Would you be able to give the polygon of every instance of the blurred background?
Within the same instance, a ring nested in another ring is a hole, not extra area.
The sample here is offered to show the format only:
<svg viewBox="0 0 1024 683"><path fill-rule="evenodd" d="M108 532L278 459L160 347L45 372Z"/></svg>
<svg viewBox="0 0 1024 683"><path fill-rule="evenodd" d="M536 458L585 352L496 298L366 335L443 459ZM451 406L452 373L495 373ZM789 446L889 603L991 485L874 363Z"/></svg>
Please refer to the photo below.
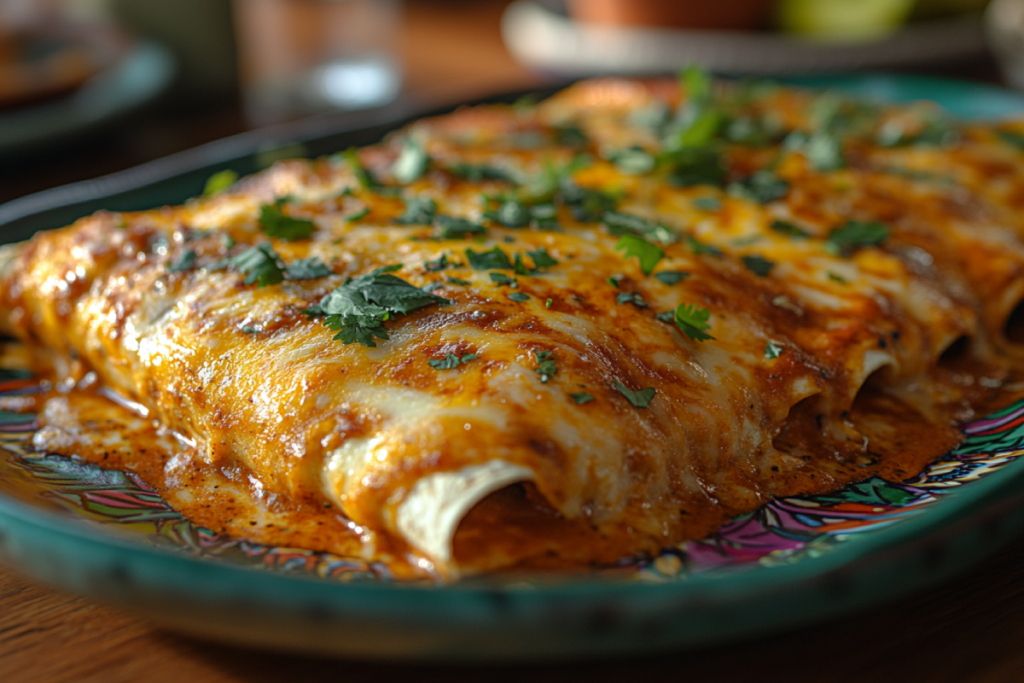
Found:
<svg viewBox="0 0 1024 683"><path fill-rule="evenodd" d="M340 127L357 116L411 111L508 91L536 88L595 73L669 73L684 63L701 63L720 73L752 76L863 70L903 70L1023 85L1024 0L602 0L0 0L0 203L47 188L116 171L233 134L276 125L315 118Z"/></svg>

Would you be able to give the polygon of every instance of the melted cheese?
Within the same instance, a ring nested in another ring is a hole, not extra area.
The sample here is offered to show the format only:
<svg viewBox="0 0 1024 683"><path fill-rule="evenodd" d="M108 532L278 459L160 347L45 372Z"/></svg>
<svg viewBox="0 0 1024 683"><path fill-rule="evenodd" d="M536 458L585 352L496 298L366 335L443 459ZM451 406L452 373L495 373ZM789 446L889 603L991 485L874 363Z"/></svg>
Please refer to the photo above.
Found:
<svg viewBox="0 0 1024 683"><path fill-rule="evenodd" d="M628 174L600 155L635 144L655 152L658 141L632 116L657 101L676 107L682 96L671 83L594 81L579 84L536 108L483 107L421 122L361 154L362 161L391 191L362 187L351 167L338 158L280 163L221 195L148 212L94 215L0 254L6 329L47 349L46 359L61 376L96 371L105 388L138 403L187 448L166 460L168 488L182 505L192 505L194 481L238 480L235 493L340 508L342 525L359 529L361 556L395 558L409 552L414 566L484 570L519 564L608 562L705 534L730 516L752 510L772 496L826 490L880 471L908 471L927 462L927 455L900 456L892 446L900 424L921 435L933 427L931 458L955 441L951 426L987 397L971 388L1012 373L1020 353L1003 328L1024 293L1024 213L1011 209L1024 202L1022 163L984 127L965 128L958 143L930 150L849 143L846 169L817 172L803 154L770 147L726 146L730 180L771 165L789 190L764 205L708 185L679 188L662 173ZM559 144L554 126L569 123L586 132L592 162L571 172L571 183L615 195L618 211L659 223L667 233L657 271L686 271L690 275L672 286L644 273L599 221L580 220L564 202L557 207L558 230L506 228L486 216L482 197L512 190L505 179L467 180L450 171L456 163L482 164L525 179L570 161L578 150ZM399 262L398 277L451 300L389 320L375 347L342 343L304 311L350 278ZM286 264L315 256L332 268L331 276L258 288L218 262L266 240ZM470 266L465 251L497 248L522 257L543 248L558 265L516 275L515 289ZM487 227L480 239L442 239L434 226L400 224L407 199L433 198L439 213L479 222ZM781 88L750 106L792 129L808 129L809 95ZM891 233L883 244L836 253L825 238L849 219L885 222ZM260 229L261 208L287 195L286 214L315 223L310 240L269 239ZM390 171L404 138L419 141L431 158L431 170L407 186L397 186ZM711 340L698 341L655 316L685 302L708 310ZM69 449L66 413L44 412L60 429L41 432L40 446ZM969 366L951 369L939 362L944 350L962 336L970 339ZM956 176L951 186L885 171L895 165ZM648 407L635 407L616 386L656 391ZM771 228L776 219L797 222L808 237L800 240ZM444 371L427 363L450 355L477 359ZM558 372L541 378L536 353L549 352ZM743 259L762 258L775 265L759 276ZM190 268L170 268L188 250L196 256ZM718 200L720 211L698 207L700 198ZM692 238L718 251L694 250ZM445 255L449 267L427 266Z"/></svg>

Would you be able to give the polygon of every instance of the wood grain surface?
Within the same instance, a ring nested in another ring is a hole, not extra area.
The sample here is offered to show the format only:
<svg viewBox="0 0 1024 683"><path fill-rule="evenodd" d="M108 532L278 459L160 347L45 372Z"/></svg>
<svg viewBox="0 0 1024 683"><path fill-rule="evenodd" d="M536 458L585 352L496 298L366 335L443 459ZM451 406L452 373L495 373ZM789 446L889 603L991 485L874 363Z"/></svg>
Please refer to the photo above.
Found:
<svg viewBox="0 0 1024 683"><path fill-rule="evenodd" d="M995 683L1024 681L1024 543L1022 539L968 572L931 591L850 617L745 642L638 659L557 663L546 665L449 667L327 660L227 647L165 632L128 614L37 585L0 568L0 683L167 683L287 682L337 680L345 682L524 681L539 683L573 681L644 683L652 681L785 681L789 683ZM406 4L402 46L407 89L428 103L534 86L542 81L515 64L501 45L497 22L507 0L437 1ZM214 110L158 112L97 141L48 153L45 158L0 165L0 201L58 184L96 176L245 129L239 110L229 106ZM935 73L992 79L991 65L963 65Z"/></svg>

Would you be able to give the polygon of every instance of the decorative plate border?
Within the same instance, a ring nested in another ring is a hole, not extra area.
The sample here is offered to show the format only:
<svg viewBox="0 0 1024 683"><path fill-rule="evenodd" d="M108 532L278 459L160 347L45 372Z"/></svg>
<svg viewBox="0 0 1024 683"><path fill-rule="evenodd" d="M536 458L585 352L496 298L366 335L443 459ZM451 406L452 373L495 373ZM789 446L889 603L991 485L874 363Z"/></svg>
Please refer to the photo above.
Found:
<svg viewBox="0 0 1024 683"><path fill-rule="evenodd" d="M820 555L853 536L892 525L917 514L954 489L986 477L1024 454L1024 398L1003 409L965 426L966 439L961 446L936 461L916 477L898 483L874 477L829 494L778 499L749 514L738 517L707 538L669 547L653 560L627 563L598 572L622 579L649 582L680 581L696 574L727 572L792 563ZM307 549L263 545L217 533L194 524L173 509L137 474L105 469L73 458L36 453L31 442L38 427L35 415L0 412L0 485L17 486L21 492L100 526L114 526L145 543L200 557L265 570L299 574L331 581L387 581L392 578L384 565ZM7 378L0 382L0 398L39 392L38 384L21 374L6 372Z"/></svg>

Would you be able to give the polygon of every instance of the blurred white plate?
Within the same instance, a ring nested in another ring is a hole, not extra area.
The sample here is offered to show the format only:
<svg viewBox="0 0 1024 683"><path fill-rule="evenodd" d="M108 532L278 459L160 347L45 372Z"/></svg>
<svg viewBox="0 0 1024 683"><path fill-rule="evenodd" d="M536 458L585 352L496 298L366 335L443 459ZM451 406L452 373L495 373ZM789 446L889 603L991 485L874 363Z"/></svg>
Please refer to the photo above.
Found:
<svg viewBox="0 0 1024 683"><path fill-rule="evenodd" d="M847 44L821 43L770 33L652 28L613 28L577 23L530 0L518 0L507 9L502 21L502 33L507 46L516 58L529 67L560 75L581 76L602 73L628 74L673 71L688 63L699 63L719 73L776 75L819 72L832 72L902 66L918 66L936 62L951 62L983 55L987 50L981 22L979 18L959 18L915 24L880 40Z"/></svg>

